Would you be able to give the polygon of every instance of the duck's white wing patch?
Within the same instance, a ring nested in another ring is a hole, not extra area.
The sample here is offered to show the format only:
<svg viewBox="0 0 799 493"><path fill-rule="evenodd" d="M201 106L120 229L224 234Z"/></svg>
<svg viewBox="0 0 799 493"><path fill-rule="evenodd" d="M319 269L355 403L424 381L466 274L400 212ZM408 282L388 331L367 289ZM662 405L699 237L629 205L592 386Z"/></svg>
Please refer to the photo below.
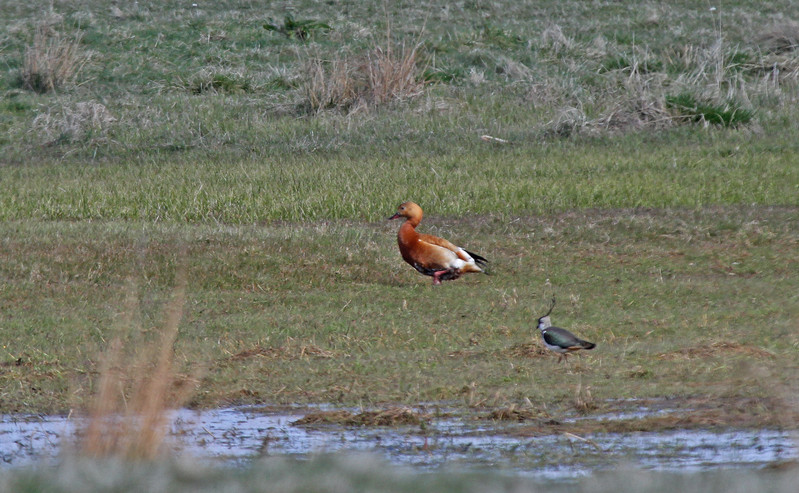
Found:
<svg viewBox="0 0 799 493"><path fill-rule="evenodd" d="M457 254L459 257L469 263L475 263L474 259L471 256L467 251L462 248L458 247Z"/></svg>
<svg viewBox="0 0 799 493"><path fill-rule="evenodd" d="M434 248L436 252L436 255L445 268L449 269L456 268L461 268L465 263L455 252L445 247L439 245L431 244Z"/></svg>

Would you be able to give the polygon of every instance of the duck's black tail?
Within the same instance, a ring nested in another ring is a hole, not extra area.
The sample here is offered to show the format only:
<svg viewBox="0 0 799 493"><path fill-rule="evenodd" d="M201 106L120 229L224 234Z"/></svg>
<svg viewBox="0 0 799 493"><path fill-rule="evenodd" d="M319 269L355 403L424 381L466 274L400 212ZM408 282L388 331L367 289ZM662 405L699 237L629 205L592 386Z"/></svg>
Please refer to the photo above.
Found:
<svg viewBox="0 0 799 493"><path fill-rule="evenodd" d="M485 267L487 265L488 261L487 259L475 253L471 252L467 250L463 250L474 259L476 264L481 267Z"/></svg>

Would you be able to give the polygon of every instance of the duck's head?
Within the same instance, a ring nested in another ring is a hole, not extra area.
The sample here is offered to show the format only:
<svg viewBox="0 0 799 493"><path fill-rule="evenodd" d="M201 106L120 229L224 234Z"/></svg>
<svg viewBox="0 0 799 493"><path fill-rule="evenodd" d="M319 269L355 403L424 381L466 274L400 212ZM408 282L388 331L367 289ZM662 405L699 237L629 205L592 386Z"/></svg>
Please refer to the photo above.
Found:
<svg viewBox="0 0 799 493"><path fill-rule="evenodd" d="M409 201L403 203L398 206L397 211L394 215L388 219L391 220L403 217L417 224L421 221L423 214L422 208L414 202Z"/></svg>

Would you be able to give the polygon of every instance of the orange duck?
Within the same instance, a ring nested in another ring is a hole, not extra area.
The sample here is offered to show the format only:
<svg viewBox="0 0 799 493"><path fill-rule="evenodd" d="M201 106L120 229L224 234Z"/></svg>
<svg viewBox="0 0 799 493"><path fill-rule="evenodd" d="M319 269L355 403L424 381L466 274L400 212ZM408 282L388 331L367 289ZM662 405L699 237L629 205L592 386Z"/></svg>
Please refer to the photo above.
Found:
<svg viewBox="0 0 799 493"><path fill-rule="evenodd" d="M419 224L423 216L423 212L420 206L413 202L406 202L399 205L397 211L389 220L403 217L407 218L398 231L398 243L401 254L404 260L422 274L432 276L434 285L439 285L444 280L453 280L468 272L483 272L480 266L485 266L487 261L484 257L467 251L442 238L426 234L419 234L415 229Z"/></svg>

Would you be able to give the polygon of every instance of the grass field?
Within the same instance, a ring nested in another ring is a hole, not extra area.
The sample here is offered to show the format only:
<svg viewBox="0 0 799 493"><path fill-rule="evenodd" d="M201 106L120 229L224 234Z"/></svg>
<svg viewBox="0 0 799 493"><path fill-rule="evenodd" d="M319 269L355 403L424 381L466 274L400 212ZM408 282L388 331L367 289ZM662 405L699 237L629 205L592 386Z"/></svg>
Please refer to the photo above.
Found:
<svg viewBox="0 0 799 493"><path fill-rule="evenodd" d="M630 429L703 426L796 427L799 366L799 139L799 6L776 2L527 2L283 2L260 6L250 1L118 3L86 0L53 4L47 12L31 2L9 1L0 4L0 394L1 413L85 411L98 391L103 357L117 338L127 342L119 368L134 377L166 325L176 290L182 305L173 357L176 395L192 389L184 404L202 407L246 403L318 403L370 407L437 402L479 412L522 405L544 415L605 413L620 398L667 398L686 406L686 421L628 423ZM420 230L446 237L490 259L490 275L472 275L437 288L402 262L396 247L396 224L385 220L403 200L414 200L426 210ZM534 325L554 294L558 300L552 320L598 345L564 366L544 350Z"/></svg>
<svg viewBox="0 0 799 493"><path fill-rule="evenodd" d="M427 231L470 239L469 247L492 258L490 275L469 277L436 288L401 261L396 250L393 222L328 222L250 226L161 224L124 222L12 222L3 224L3 330L15 336L5 346L3 407L11 411L63 411L89 397L99 354L116 333L144 331L143 339L155 337L163 323L161 311L174 286L176 268L184 265L188 272L187 293L176 351L185 376L203 373L192 403L203 406L247 402L338 402L346 405L454 401L470 406L503 406L531 401L544 410L574 405L578 384L589 391L600 410L605 399L657 397L760 398L768 412L755 406L746 412L774 425L795 391L797 335L794 326L799 308L794 272L799 258L795 207L727 207L698 210L637 210L585 211L529 218L506 215L473 216L465 219L428 219ZM598 349L574 361L572 372L538 349L535 319L545 311L552 294L560 299L552 320L599 344Z"/></svg>

